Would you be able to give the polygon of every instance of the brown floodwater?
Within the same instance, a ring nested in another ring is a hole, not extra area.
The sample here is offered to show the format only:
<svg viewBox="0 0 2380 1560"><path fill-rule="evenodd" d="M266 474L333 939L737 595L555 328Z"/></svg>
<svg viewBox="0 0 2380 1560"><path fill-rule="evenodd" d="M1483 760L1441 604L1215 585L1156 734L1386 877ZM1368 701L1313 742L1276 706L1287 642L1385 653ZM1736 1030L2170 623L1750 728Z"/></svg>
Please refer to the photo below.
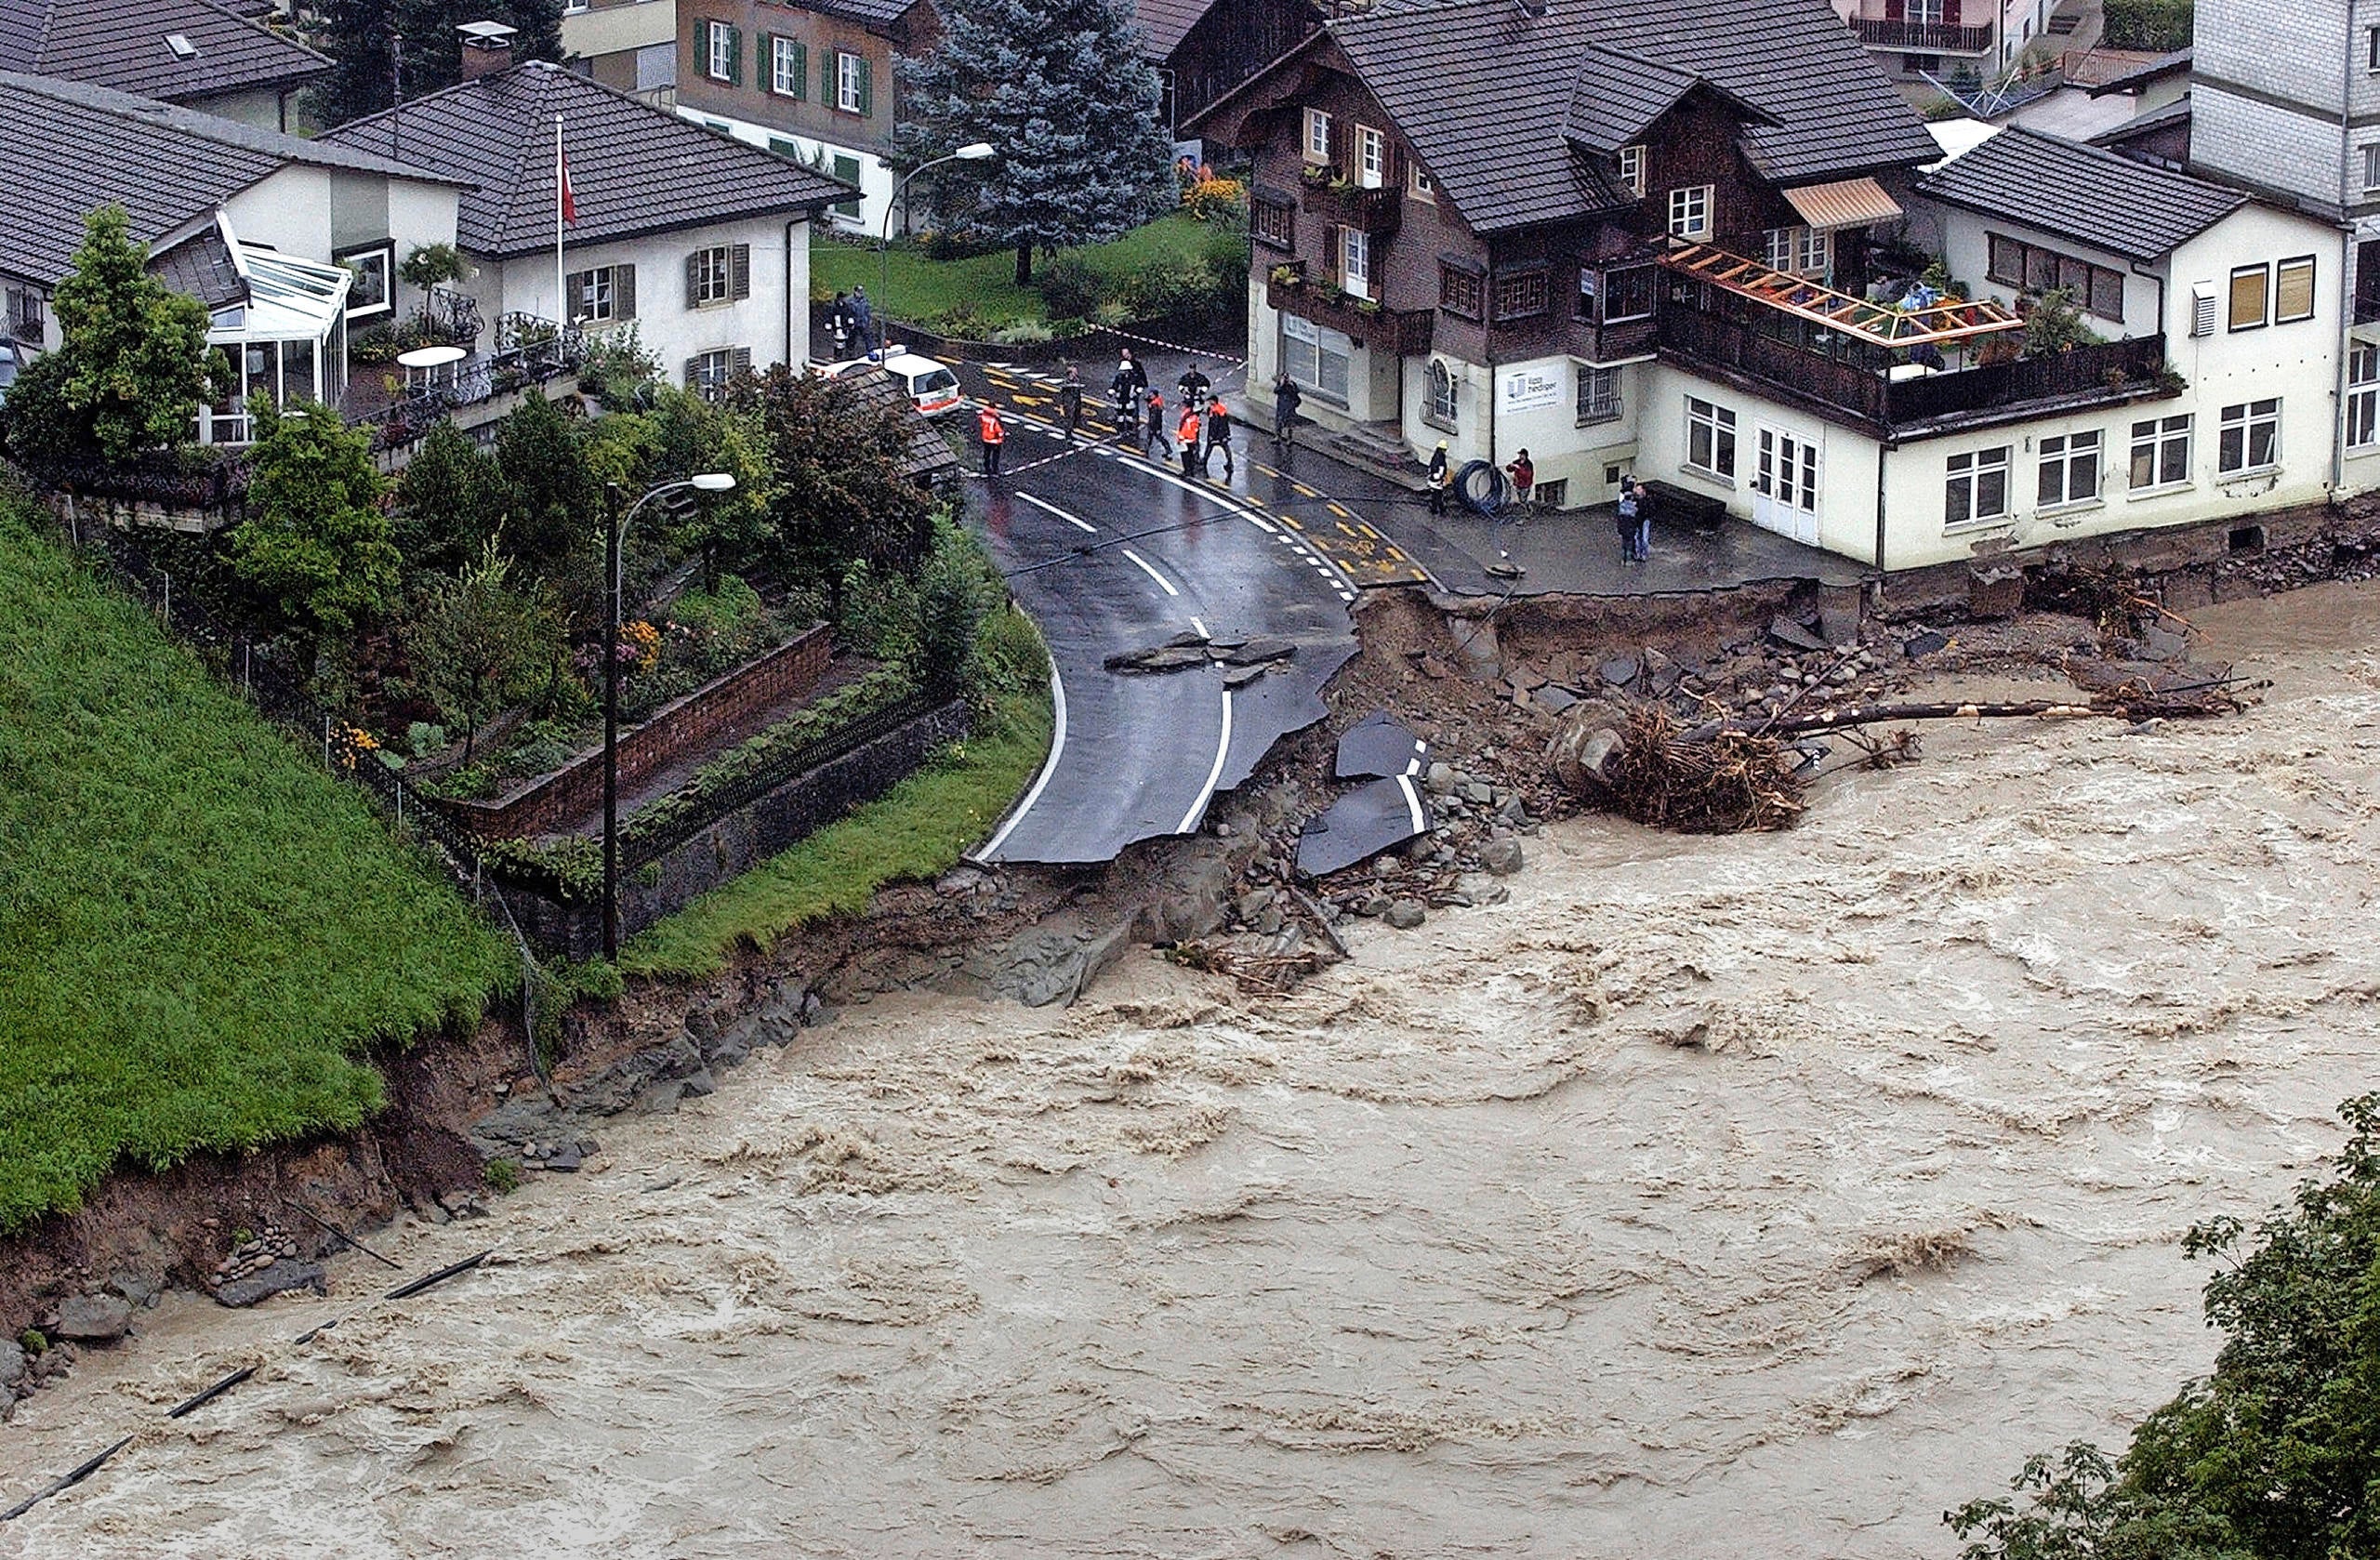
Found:
<svg viewBox="0 0 2380 1560"><path fill-rule="evenodd" d="M1141 957L1062 1013L919 994L879 999L759 1059L672 1117L617 1121L585 1173L530 1185L478 1223L388 1231L377 1243L416 1272L492 1243L489 1267L406 1302L370 1302L385 1271L342 1260L335 1295L236 1315L178 1298L0 1429L0 1507L123 1434L136 1441L100 1474L0 1531L4 1555L1645 1556L1877 1557L1950 1553L1942 1509L1999 1487L2029 1451L2082 1434L2111 1443L2214 1353L2176 1238L2194 1219L2266 1208L2338 1142L2334 1104L2380 1083L2373 862L2380 853L2380 588L2333 587L2202 613L2209 651L2275 679L2268 703L2241 719L2129 734L2113 722L1927 729L1922 764L1826 779L1803 826L1774 837L1679 839L1593 819L1548 829L1505 906L1441 915L1412 934L1362 928L1353 960L1276 1001ZM242 1363L259 1375L182 1421L162 1408Z"/></svg>

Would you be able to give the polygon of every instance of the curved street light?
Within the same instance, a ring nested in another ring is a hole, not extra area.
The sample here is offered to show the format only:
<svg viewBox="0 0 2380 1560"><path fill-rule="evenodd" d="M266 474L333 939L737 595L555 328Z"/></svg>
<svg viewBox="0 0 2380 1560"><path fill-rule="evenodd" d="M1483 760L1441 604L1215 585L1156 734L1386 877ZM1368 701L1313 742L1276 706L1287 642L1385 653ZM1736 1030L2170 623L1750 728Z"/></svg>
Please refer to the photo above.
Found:
<svg viewBox="0 0 2380 1560"><path fill-rule="evenodd" d="M945 164L959 161L972 162L995 158L998 154L996 148L986 142L978 141L962 145L953 152L923 163L902 178L886 209L879 244L879 294L876 304L889 315L889 243L890 226L895 207L904 205L907 183L919 174ZM879 353L883 333L879 328Z"/></svg>
<svg viewBox="0 0 2380 1560"><path fill-rule="evenodd" d="M619 649L624 586L623 547L626 531L637 513L654 499L682 492L721 493L736 487L735 477L725 472L709 472L654 486L622 511L625 490L619 483L607 483L606 575L608 603L604 670L603 860L603 952L608 962L618 963L617 776L617 733L619 681Z"/></svg>

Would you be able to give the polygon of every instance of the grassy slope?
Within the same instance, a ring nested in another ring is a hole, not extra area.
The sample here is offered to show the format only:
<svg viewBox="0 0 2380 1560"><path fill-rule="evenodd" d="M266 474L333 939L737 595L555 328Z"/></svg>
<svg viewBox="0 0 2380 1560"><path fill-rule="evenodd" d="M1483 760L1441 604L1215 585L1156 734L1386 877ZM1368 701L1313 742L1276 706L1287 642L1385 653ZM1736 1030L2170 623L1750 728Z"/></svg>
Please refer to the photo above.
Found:
<svg viewBox="0 0 2380 1560"><path fill-rule="evenodd" d="M1044 312L1038 293L1013 284L1014 254L1005 250L955 261L934 262L919 247L896 247L889 258L889 288L896 318L928 318L964 302L988 321L1039 320ZM1078 251L1092 268L1114 283L1157 260L1197 258L1213 229L1175 212L1106 243ZM879 312L887 308L879 293L879 264L877 247L817 236L812 247L812 291L816 299L831 298L835 292L864 284Z"/></svg>
<svg viewBox="0 0 2380 1560"><path fill-rule="evenodd" d="M966 849L981 842L1039 766L1049 747L1053 722L1047 685L1003 697L989 730L907 779L892 790L655 925L622 948L622 969L631 974L693 977L711 973L744 941L765 948L788 932L834 914L863 911L878 888L889 882L933 878L956 863Z"/></svg>
<svg viewBox="0 0 2380 1560"><path fill-rule="evenodd" d="M379 1103L381 1079L355 1052L374 1037L403 1036L469 1011L514 967L494 932L390 837L364 800L321 772L163 634L140 607L97 583L0 495L0 1230L71 1206L121 1157L161 1169L197 1150L240 1148L318 1128L353 1126Z"/></svg>

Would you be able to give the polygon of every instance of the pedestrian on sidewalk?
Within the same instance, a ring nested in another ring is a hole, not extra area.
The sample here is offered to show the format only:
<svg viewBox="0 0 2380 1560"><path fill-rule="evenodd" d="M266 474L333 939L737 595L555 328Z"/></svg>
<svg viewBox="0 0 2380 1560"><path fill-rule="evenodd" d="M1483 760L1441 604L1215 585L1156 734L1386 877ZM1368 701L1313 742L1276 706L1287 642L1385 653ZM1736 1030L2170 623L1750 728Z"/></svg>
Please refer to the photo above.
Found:
<svg viewBox="0 0 2380 1560"><path fill-rule="evenodd" d="M1623 564L1637 562L1636 540L1640 511L1640 503L1635 483L1632 478L1622 481L1616 510L1616 525Z"/></svg>
<svg viewBox="0 0 2380 1560"><path fill-rule="evenodd" d="M1070 361L1066 364L1064 377L1059 388L1059 398L1064 431L1064 443L1070 447L1074 442L1082 413L1083 388L1079 367Z"/></svg>
<svg viewBox="0 0 2380 1560"><path fill-rule="evenodd" d="M1525 519L1533 516L1534 468L1527 450L1524 446L1518 452L1515 459L1506 465L1505 470L1510 480L1514 503Z"/></svg>
<svg viewBox="0 0 2380 1560"><path fill-rule="evenodd" d="M1201 417L1197 403L1185 402L1181 408L1176 436L1183 474L1185 478L1205 474L1205 459L1200 442Z"/></svg>
<svg viewBox="0 0 2380 1560"><path fill-rule="evenodd" d="M1146 390L1145 411L1145 435L1143 445L1144 454L1153 447L1159 449L1167 458L1171 456L1173 451L1167 442L1165 418L1166 403L1160 390L1151 388Z"/></svg>
<svg viewBox="0 0 2380 1560"><path fill-rule="evenodd" d="M1233 420L1226 405L1219 399L1210 401L1205 421L1205 431L1209 456L1220 451L1224 464L1224 478L1227 483L1234 477L1236 469L1232 441ZM1202 458L1200 469L1205 470L1207 462Z"/></svg>
<svg viewBox="0 0 2380 1560"><path fill-rule="evenodd" d="M1652 523L1653 498L1646 484L1641 479L1633 483L1633 493L1636 506L1636 520L1633 539L1633 551L1636 562L1641 563L1649 562Z"/></svg>
<svg viewBox="0 0 2380 1560"><path fill-rule="evenodd" d="M860 347L863 353L873 353L875 350L874 324L872 307L863 283L854 286L851 300L852 312Z"/></svg>
<svg viewBox="0 0 2380 1560"><path fill-rule="evenodd" d="M1274 387L1275 429L1274 435L1276 455L1285 455L1293 443L1293 432L1302 402L1302 390L1285 369L1277 377Z"/></svg>
<svg viewBox="0 0 2380 1560"><path fill-rule="evenodd" d="M1427 468L1426 480L1429 495L1429 513L1443 516L1447 511L1447 496L1453 479L1448 441L1440 440L1436 444Z"/></svg>
<svg viewBox="0 0 2380 1560"><path fill-rule="evenodd" d="M1007 431L998 403L987 403L978 410L978 431L982 448L983 473L988 479L1001 474L1001 456Z"/></svg>

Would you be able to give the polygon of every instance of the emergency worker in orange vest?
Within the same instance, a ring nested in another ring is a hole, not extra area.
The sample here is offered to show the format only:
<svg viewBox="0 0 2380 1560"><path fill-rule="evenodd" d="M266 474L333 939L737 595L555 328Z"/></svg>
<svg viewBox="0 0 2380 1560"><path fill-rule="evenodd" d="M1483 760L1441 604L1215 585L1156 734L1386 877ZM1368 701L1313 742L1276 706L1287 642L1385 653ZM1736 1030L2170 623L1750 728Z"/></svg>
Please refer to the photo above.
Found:
<svg viewBox="0 0 2380 1560"><path fill-rule="evenodd" d="M1177 442L1183 474L1185 478L1203 473L1205 456L1200 444L1201 419L1199 411L1195 400L1183 403L1177 429Z"/></svg>
<svg viewBox="0 0 2380 1560"><path fill-rule="evenodd" d="M987 478L999 475L1001 471L1001 454L1006 437L1005 427L998 403L987 403L978 410L978 430L982 449L983 473Z"/></svg>

